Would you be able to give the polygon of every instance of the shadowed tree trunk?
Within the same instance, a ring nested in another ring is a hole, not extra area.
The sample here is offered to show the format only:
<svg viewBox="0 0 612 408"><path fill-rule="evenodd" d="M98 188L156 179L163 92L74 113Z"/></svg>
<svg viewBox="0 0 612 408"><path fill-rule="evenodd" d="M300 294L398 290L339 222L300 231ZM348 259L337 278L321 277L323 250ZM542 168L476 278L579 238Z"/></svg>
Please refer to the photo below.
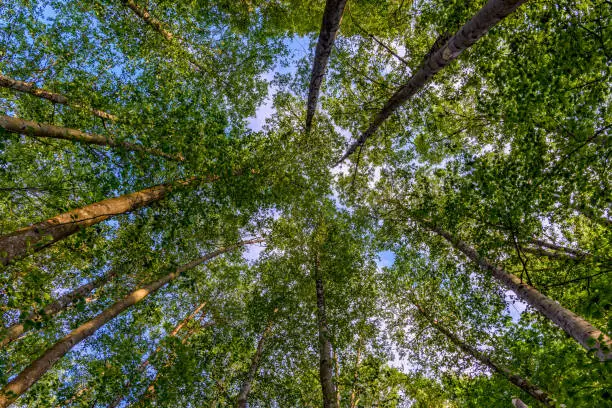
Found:
<svg viewBox="0 0 612 408"><path fill-rule="evenodd" d="M237 398L237 408L246 408L249 394L263 353L264 344L272 329L273 320L271 319L268 323L258 342L255 354L254 353L248 373L241 386ZM277 309L273 312L276 313Z"/></svg>
<svg viewBox="0 0 612 408"><path fill-rule="evenodd" d="M127 213L149 205L162 199L176 187L182 186L186 187L194 184L202 180L196 177L172 183L162 184L121 196L108 199L73 210L2 236L0 236L0 264L7 265L12 261L23 257L32 252L37 252L54 243L68 237L82 229L94 225L114 216ZM210 180L216 180L213 176Z"/></svg>
<svg viewBox="0 0 612 408"><path fill-rule="evenodd" d="M96 109L87 106L76 102L69 101L68 98L62 95L38 88L32 83L16 80L0 74L0 87L2 87L25 93L41 98L46 99L54 103L68 106L88 111L94 115L101 118L113 121L117 121L118 117L109 113Z"/></svg>
<svg viewBox="0 0 612 408"><path fill-rule="evenodd" d="M306 133L310 132L312 122L316 109L319 94L322 82L325 75L327 65L340 24L347 0L327 0L324 11L318 42L316 47L308 94L306 122Z"/></svg>
<svg viewBox="0 0 612 408"><path fill-rule="evenodd" d="M333 380L333 368L331 348L331 343L329 339L329 330L326 317L324 288L322 276L320 269L320 257L316 252L314 262L314 272L316 289L317 309L317 313L319 333L319 345L320 365L319 374L323 397L323 408L338 408L336 402L335 388Z"/></svg>
<svg viewBox="0 0 612 408"><path fill-rule="evenodd" d="M527 393L544 405L548 407L555 407L554 400L544 391L518 375L492 361L489 357L472 346L464 342L456 335L441 325L427 312L418 304L412 300L412 302L419 312L429 323L432 327L445 336L460 349L464 352L488 367L494 372L504 376L507 380Z"/></svg>
<svg viewBox="0 0 612 408"><path fill-rule="evenodd" d="M454 60L464 51L471 46L489 30L499 22L517 9L525 0L489 0L479 12L457 32L437 49L433 49L422 65L406 84L400 87L377 114L367 128L360 136L347 150L337 163L341 163L363 145L367 139L373 135L387 118L391 116L396 110L424 87L434 75Z"/></svg>
<svg viewBox="0 0 612 408"><path fill-rule="evenodd" d="M529 408L523 401L518 398L513 398L512 401L512 403L515 408Z"/></svg>
<svg viewBox="0 0 612 408"><path fill-rule="evenodd" d="M212 252L200 258L179 267L174 271L155 281L141 288L134 291L87 322L82 324L45 351L45 352L2 388L0 392L0 408L6 408L34 384L62 357L83 340L91 336L101 327L124 311L179 277L182 273L199 265L219 255L244 245L263 242L263 239L259 238L241 242Z"/></svg>
<svg viewBox="0 0 612 408"><path fill-rule="evenodd" d="M357 351L355 369L353 379L353 383L350 398L350 408L355 408L359 400L357 388L357 384L359 377L359 369L361 361L361 350L362 346L360 342Z"/></svg>
<svg viewBox="0 0 612 408"><path fill-rule="evenodd" d="M561 328L587 350L595 350L599 359L605 361L612 358L612 342L609 337L582 318L541 293L536 289L524 283L516 276L507 272L501 268L494 265L488 260L480 255L472 248L465 243L449 233L431 225L427 225L426 227L444 238L471 260L476 263L484 270L490 271L495 279L511 290L522 300L537 310Z"/></svg>
<svg viewBox="0 0 612 408"><path fill-rule="evenodd" d="M98 288L113 278L117 273L111 272L79 287L72 291L60 297L45 307L41 311L31 313L25 320L27 321L42 320L46 317L52 316L61 312L96 288ZM7 345L25 333L25 323L23 321L12 325L7 328L5 333L0 335L0 348Z"/></svg>
<svg viewBox="0 0 612 408"><path fill-rule="evenodd" d="M112 137L103 135L86 133L76 129L66 128L12 117L4 115L0 115L0 127L10 132L37 138L44 138L61 139L81 143L120 148L129 151L141 152L171 160L178 161L184 161L183 155L172 155L155 148L148 148L138 144L117 140Z"/></svg>
<svg viewBox="0 0 612 408"><path fill-rule="evenodd" d="M177 336L184 326L192 320L205 306L207 302L203 302L186 317L178 323L168 336L169 337L173 337ZM137 367L137 372L141 373L149 366L151 357L156 354L162 349L159 345L149 358L148 358ZM120 404L124 397L123 391L108 405L108 408L116 408ZM128 379L123 386L123 390L128 390L131 384L131 380Z"/></svg>

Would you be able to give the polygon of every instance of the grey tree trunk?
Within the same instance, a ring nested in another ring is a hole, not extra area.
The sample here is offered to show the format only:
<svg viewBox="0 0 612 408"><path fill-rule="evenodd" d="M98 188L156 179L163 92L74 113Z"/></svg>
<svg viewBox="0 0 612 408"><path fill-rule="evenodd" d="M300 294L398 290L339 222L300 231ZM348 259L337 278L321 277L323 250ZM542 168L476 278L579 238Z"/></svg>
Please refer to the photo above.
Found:
<svg viewBox="0 0 612 408"><path fill-rule="evenodd" d="M464 342L456 335L449 330L442 326L427 312L417 303L413 302L419 312L429 323L432 327L445 336L460 349L480 362L488 367L493 371L505 377L510 382L530 395L545 406L550 407L555 407L554 400L544 391L535 385L532 384L527 380L492 361L489 357L472 346Z"/></svg>
<svg viewBox="0 0 612 408"><path fill-rule="evenodd" d="M47 317L58 314L67 308L75 302L89 293L93 290L103 285L113 278L117 273L111 272L105 275L79 287L72 291L63 295L45 307L39 312L33 312L25 319L26 321L41 320ZM25 333L25 321L14 324L6 328L4 335L0 329L0 348L4 347Z"/></svg>
<svg viewBox="0 0 612 408"><path fill-rule="evenodd" d="M316 47L315 54L309 87L307 103L306 128L306 133L309 133L312 125L312 121L315 113L319 94L322 82L325 75L327 65L341 21L343 13L347 0L327 0L324 11L318 42Z"/></svg>
<svg viewBox="0 0 612 408"><path fill-rule="evenodd" d="M479 12L456 33L437 49L433 51L407 83L400 87L377 114L367 128L360 136L347 150L337 163L341 163L363 145L367 139L373 135L387 118L391 116L397 109L422 89L430 81L432 77L460 55L464 51L475 43L494 26L517 9L517 8L527 0L489 0Z"/></svg>
<svg viewBox="0 0 612 408"><path fill-rule="evenodd" d="M179 277L184 272L217 256L241 246L264 241L261 239L252 239L214 251L200 258L183 265L160 279L132 292L123 299L117 302L89 321L79 326L52 346L0 390L0 408L6 408L34 384L62 357L83 340L91 336L106 323L124 311Z"/></svg>
<svg viewBox="0 0 612 408"><path fill-rule="evenodd" d="M478 254L475 250L459 239L435 226L427 225L427 228L444 238L470 259L478 264L480 268L491 272L493 277L507 288L511 290L520 298L561 328L587 350L594 350L601 361L612 359L612 342L609 337L581 317L566 309L561 305L544 295L534 288L524 283L516 276L507 272L503 269L494 265L488 260Z"/></svg>
<svg viewBox="0 0 612 408"><path fill-rule="evenodd" d="M326 317L325 302L324 286L320 268L320 259L318 253L315 255L314 272L316 289L317 307L317 312L319 332L319 345L320 365L319 374L323 397L323 408L338 408L336 402L335 388L333 380L333 368L331 344L329 337L329 330Z"/></svg>
<svg viewBox="0 0 612 408"><path fill-rule="evenodd" d="M271 331L273 322L271 319L267 325L258 342L255 354L254 353L248 373L240 388L237 398L237 408L246 408L249 394L262 356L265 342Z"/></svg>

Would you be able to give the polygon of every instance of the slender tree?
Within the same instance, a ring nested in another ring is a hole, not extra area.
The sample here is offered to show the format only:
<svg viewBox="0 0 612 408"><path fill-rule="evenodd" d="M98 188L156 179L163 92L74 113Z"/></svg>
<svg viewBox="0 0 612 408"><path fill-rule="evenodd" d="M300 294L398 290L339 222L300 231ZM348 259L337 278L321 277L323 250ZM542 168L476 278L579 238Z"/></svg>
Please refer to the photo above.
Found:
<svg viewBox="0 0 612 408"><path fill-rule="evenodd" d="M546 296L533 287L528 285L516 276L495 265L485 258L480 256L473 248L451 234L435 226L430 225L426 227L445 239L481 268L492 273L493 277L507 288L511 290L521 299L537 310L561 328L587 350L595 350L599 359L605 361L612 358L612 340L598 329L582 318Z"/></svg>
<svg viewBox="0 0 612 408"><path fill-rule="evenodd" d="M316 252L314 258L314 274L316 290L318 328L319 334L319 352L320 360L319 375L323 398L323 404L324 408L338 408L337 405L335 387L333 380L333 368L331 344L329 337L329 329L326 316L324 287L320 261L320 254Z"/></svg>
<svg viewBox="0 0 612 408"><path fill-rule="evenodd" d="M555 403L548 393L510 370L492 361L490 357L476 349L476 348L466 343L455 334L442 325L430 315L430 313L414 301L411 301L418 311L420 315L424 317L432 327L445 336L461 350L489 368L494 372L500 374L510 382L530 395L545 406L550 407L554 407Z"/></svg>
<svg viewBox="0 0 612 408"><path fill-rule="evenodd" d="M204 307L205 307L207 302L202 302L187 316L178 323L170 333L167 337L173 337L177 336L184 326L194 319L197 314L201 312ZM121 402L124 398L123 390L128 390L132 382L128 379L125 383L122 390L108 406L107 408L116 408ZM137 371L141 373L149 366L152 355L156 354L162 349L159 345L151 355L137 367Z"/></svg>
<svg viewBox="0 0 612 408"><path fill-rule="evenodd" d="M92 108L86 105L73 101L69 100L66 96L43 89L36 87L33 83L17 80L0 74L0 87L11 89L20 92L29 94L41 98L46 99L56 104L60 104L87 111L96 116L106 120L117 121L118 117L114 115L98 109Z"/></svg>
<svg viewBox="0 0 612 408"><path fill-rule="evenodd" d="M26 332L26 321L42 320L60 313L66 309L71 305L95 289L105 284L117 274L114 270L65 294L46 306L40 311L30 313L27 318L6 328L4 332L0 336L0 348L4 347L18 338Z"/></svg>
<svg viewBox="0 0 612 408"><path fill-rule="evenodd" d="M187 45L182 43L181 39L163 27L165 24L150 14L150 12L145 7L139 6L134 0L122 0L123 4L129 8L132 12L166 40L168 43L177 45L181 51L182 54L186 56L190 63L199 71L206 71L206 67L194 56Z"/></svg>
<svg viewBox="0 0 612 408"><path fill-rule="evenodd" d="M114 216L131 212L137 209L148 206L162 199L170 192L177 187L187 187L197 183L202 179L193 177L189 179L181 180L173 183L161 184L121 196L108 199L73 210L67 212L0 237L0 263L7 265L12 261L26 256L30 252L37 252L52 244L68 237L80 230L96 224ZM215 176L208 179L214 180Z"/></svg>
<svg viewBox="0 0 612 408"><path fill-rule="evenodd" d="M241 385L237 398L237 408L246 408L247 406L248 396L252 387L259 365L263 352L265 342L272 329L273 321L271 318L259 339L255 353L252 358L251 364L247 375ZM275 314L279 309L274 309Z"/></svg>
<svg viewBox="0 0 612 408"><path fill-rule="evenodd" d="M26 391L62 357L78 344L95 333L98 329L121 313L179 277L182 273L199 265L215 257L244 245L263 242L262 238L258 238L245 241L216 250L202 257L181 266L172 272L157 280L132 292L123 299L118 301L95 317L87 322L82 324L49 348L39 357L0 390L0 408L7 407Z"/></svg>
<svg viewBox="0 0 612 408"><path fill-rule="evenodd" d="M517 8L527 0L489 0L481 10L455 34L446 41L437 49L433 49L429 56L409 81L398 89L375 116L367 128L360 136L347 150L336 164L340 164L366 142L366 140L374 134L386 119L390 117L397 109L422 89L430 81L432 77L460 55L464 51L475 43L494 26L517 9Z"/></svg>
<svg viewBox="0 0 612 408"><path fill-rule="evenodd" d="M155 148L149 148L138 144L116 140L114 137L97 134L86 133L79 130L31 121L4 115L0 115L0 127L10 132L38 138L46 138L61 139L81 143L120 148L129 151L141 152L171 160L178 161L184 161L183 155L172 155Z"/></svg>
<svg viewBox="0 0 612 408"><path fill-rule="evenodd" d="M324 78L326 69L328 62L340 24L347 0L327 0L325 7L319 36L314 59L309 87L307 103L306 126L306 132L309 133L311 128L313 119L316 109L319 94L322 82Z"/></svg>

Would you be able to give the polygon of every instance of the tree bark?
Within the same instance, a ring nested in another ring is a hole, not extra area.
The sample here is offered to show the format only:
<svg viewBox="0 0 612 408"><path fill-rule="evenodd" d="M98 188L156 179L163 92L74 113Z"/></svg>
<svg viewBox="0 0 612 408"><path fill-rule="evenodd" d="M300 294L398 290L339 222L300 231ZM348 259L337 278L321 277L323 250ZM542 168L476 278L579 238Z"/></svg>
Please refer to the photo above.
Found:
<svg viewBox="0 0 612 408"><path fill-rule="evenodd" d="M254 353L248 373L240 388L237 398L237 408L246 408L249 394L263 353L264 344L272 329L273 320L271 319L268 323L258 342L255 354Z"/></svg>
<svg viewBox="0 0 612 408"><path fill-rule="evenodd" d="M130 151L141 152L175 161L184 161L183 155L172 155L155 148L148 148L138 144L117 140L112 137L103 135L86 133L79 130L31 121L4 115L0 115L0 127L10 132L38 138L44 138L61 139L80 143L121 148Z"/></svg>
<svg viewBox="0 0 612 408"><path fill-rule="evenodd" d="M0 392L0 408L6 408L35 383L62 357L78 344L95 333L98 329L121 313L174 280L184 272L217 256L241 246L264 241L258 238L241 242L212 252L200 258L179 267L174 271L166 275L160 279L132 292L123 299L117 302L91 320L79 326L48 349L38 358L7 384Z"/></svg>
<svg viewBox="0 0 612 408"><path fill-rule="evenodd" d="M537 239L533 239L531 242L539 247L551 249L557 251L564 252L568 254L573 255L576 257L585 257L590 255L589 253L576 249L570 248L553 243Z"/></svg>
<svg viewBox="0 0 612 408"><path fill-rule="evenodd" d="M207 302L203 302L186 317L178 323L168 336L169 337L175 337L189 321L191 321L205 306ZM107 408L116 408L120 404L124 397L124 393L120 392L114 400L109 404ZM141 373L149 366L151 357L149 357L137 367L137 372ZM128 379L123 386L123 391L129 388L131 384L131 380ZM152 354L153 355L157 354L161 349L159 345Z"/></svg>
<svg viewBox="0 0 612 408"><path fill-rule="evenodd" d="M433 318L416 302L412 302L423 317L439 332L445 336L460 349L480 362L488 367L494 372L504 376L507 380L527 393L547 407L555 407L554 400L544 391L535 385L532 384L527 380L492 361L489 357L472 346L464 342L456 335L441 325Z"/></svg>
<svg viewBox="0 0 612 408"><path fill-rule="evenodd" d="M187 58L192 65L200 71L206 71L205 66L198 61L195 57L181 41L180 38L164 28L164 24L149 13L147 9L138 5L132 0L121 0L125 5L134 12L134 14L142 20L167 41L172 44L177 44L180 48L182 52Z"/></svg>
<svg viewBox="0 0 612 408"><path fill-rule="evenodd" d="M324 288L323 281L320 269L320 259L318 253L315 254L314 271L316 289L317 307L317 312L319 332L319 343L320 365L319 374L323 397L323 408L337 408L335 396L335 388L333 380L333 366L331 352L331 343L329 339L329 330L326 317Z"/></svg>
<svg viewBox="0 0 612 408"><path fill-rule="evenodd" d="M315 54L309 87L309 91L307 103L306 128L306 133L310 132L312 122L315 112L321 85L323 80L328 62L341 21L343 13L347 0L327 0L324 11L321 28L315 52Z"/></svg>
<svg viewBox="0 0 612 408"><path fill-rule="evenodd" d="M595 350L596 354L601 361L612 359L612 342L609 337L582 318L541 293L536 289L524 283L516 276L507 272L501 268L494 265L488 260L480 255L472 248L465 243L449 233L431 225L426 227L444 238L470 259L478 264L480 268L491 272L493 277L507 288L511 290L520 298L561 328L587 350Z"/></svg>
<svg viewBox="0 0 612 408"><path fill-rule="evenodd" d="M94 225L114 216L131 212L142 207L148 206L162 199L177 186L188 186L202 180L196 177L172 183L162 184L121 196L108 199L73 210L2 236L0 236L0 263L7 266L11 261L24 257L30 252L36 252L56 242L66 238L84 228Z"/></svg>
<svg viewBox="0 0 612 408"><path fill-rule="evenodd" d="M525 0L489 0L478 13L438 49L433 51L407 83L400 87L377 114L367 128L360 136L347 150L337 163L341 163L363 145L367 139L373 135L387 118L391 116L397 109L422 89L430 81L432 77L460 55L464 51L475 43L494 26L517 9Z"/></svg>
<svg viewBox="0 0 612 408"><path fill-rule="evenodd" d="M96 109L87 106L76 102L69 101L68 98L62 95L38 88L32 83L16 80L0 74L0 87L11 89L20 92L29 94L41 98L46 99L54 103L68 106L88 111L95 116L112 121L117 121L118 117L109 113Z"/></svg>
<svg viewBox="0 0 612 408"><path fill-rule="evenodd" d="M512 403L515 408L529 408L523 401L518 398L513 398L512 401Z"/></svg>
<svg viewBox="0 0 612 408"><path fill-rule="evenodd" d="M355 370L353 378L353 384L350 397L350 408L355 408L359 400L358 396L358 392L356 388L359 377L359 370L361 359L361 345L360 343L357 352L356 359Z"/></svg>
<svg viewBox="0 0 612 408"><path fill-rule="evenodd" d="M95 289L100 287L114 277L117 274L113 271L88 283L81 286L70 292L65 294L46 306L41 311L30 313L25 321L41 320L47 317L58 314L67 308L79 299L83 297ZM0 348L4 347L21 336L25 331L25 322L19 322L8 327L5 332L0 338Z"/></svg>

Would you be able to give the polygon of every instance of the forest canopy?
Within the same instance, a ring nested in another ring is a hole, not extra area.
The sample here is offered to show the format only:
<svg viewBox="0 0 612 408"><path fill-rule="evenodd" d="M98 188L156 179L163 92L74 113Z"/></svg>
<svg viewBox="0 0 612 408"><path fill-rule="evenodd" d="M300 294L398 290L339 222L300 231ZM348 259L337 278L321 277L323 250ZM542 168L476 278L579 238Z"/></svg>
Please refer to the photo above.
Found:
<svg viewBox="0 0 612 408"><path fill-rule="evenodd" d="M604 0L184 0L4 0L0 2L0 407L482 407L605 407L612 401L612 209L611 128L612 2Z"/></svg>

